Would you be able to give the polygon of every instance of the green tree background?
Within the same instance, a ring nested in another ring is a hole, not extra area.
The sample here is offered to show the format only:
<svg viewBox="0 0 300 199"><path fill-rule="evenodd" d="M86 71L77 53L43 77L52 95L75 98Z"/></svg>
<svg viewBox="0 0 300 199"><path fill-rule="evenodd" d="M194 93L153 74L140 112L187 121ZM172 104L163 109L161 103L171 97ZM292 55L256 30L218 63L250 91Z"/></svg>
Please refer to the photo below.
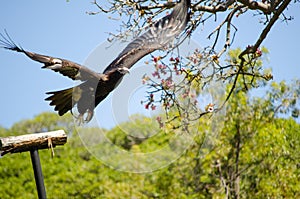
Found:
<svg viewBox="0 0 300 199"><path fill-rule="evenodd" d="M299 2L290 0L260 1L213 1L192 1L190 24L186 30L187 36L207 23L215 23L215 29L207 36L212 39L204 49L194 52L194 57L187 58L184 84L201 94L203 87L216 79L226 85L226 106L226 114L223 122L215 121L210 117L212 113L208 113L196 119L199 125L193 130L200 133L194 137L194 143L175 161L166 167L150 173L139 174L116 171L100 161L87 150L73 125L71 115L60 117L55 113L42 113L34 118L20 121L8 129L0 128L0 137L63 129L68 133L68 143L64 146L55 148L55 157L51 159L51 151L41 150L40 155L48 198L300 198L300 127L295 120L299 115L300 80L289 82L266 82L272 79L271 71L267 69L263 70L263 57L268 51L260 45L267 37L275 22L281 20L288 22L293 18L285 14L288 6ZM122 124L110 130L103 130L112 143L127 151L136 152L148 152L168 144L168 140L175 132L174 126L187 127L181 122L191 119L180 114L178 107L167 112L171 118L170 122L158 121L155 127L147 122L158 119L136 116L134 122ZM95 1L96 11L88 14L107 13L111 19L121 18L120 32L112 33L110 40L123 40L135 30L139 32L144 25L149 24L161 13L174 6L175 2L169 1ZM37 198L29 152L4 156L0 158L0 198ZM241 49L227 51L235 39L236 29L232 20L250 12L259 18L264 26L253 45L246 44ZM158 134L147 139L135 139L121 131L125 128L129 132L145 134L153 128L161 129ZM217 136L210 137L210 142L203 146L203 138L214 134L210 128L212 124L220 128ZM257 87L265 87L264 95L258 97L251 97L250 93ZM213 66L215 71L211 76L204 78L202 72L207 66ZM86 128L84 136L97 140L93 128ZM180 72L176 58L170 62L175 72ZM168 93L172 88L161 83L155 85ZM181 98L177 96L172 104L180 104ZM108 150L103 146L99 146L99 150ZM171 101L166 94L165 102ZM156 71L161 73L166 71Z"/></svg>
<svg viewBox="0 0 300 199"><path fill-rule="evenodd" d="M18 122L8 129L0 128L0 137L30 133L63 129L68 133L68 142L65 146L55 148L55 156L51 159L51 150L41 150L40 155L48 198L300 198L300 165L299 161L300 141L300 126L295 120L300 112L297 108L300 92L300 81L296 80L288 84L284 82L276 83L277 82L266 83L264 79L248 77L254 85L264 86L267 88L264 95L259 97L251 97L250 90L245 89L245 84L248 80L241 76L237 81L236 88L227 103L224 124L217 136L211 138L212 145L203 145L203 133L210 134L210 126L214 122L209 115L199 118L198 136L195 137L194 142L182 155L179 159L166 167L150 173L139 174L117 171L105 165L90 153L83 144L79 136L74 128L71 115L60 117L54 113L42 113L34 118ZM36 198L37 196L29 152L4 156L0 158L0 198ZM160 127L158 122L150 125L148 121L156 118L147 118L143 116L135 116L134 124L129 122L123 124L110 130L103 130L112 143L124 149L133 152L145 152L154 150L168 143L168 139L173 133L173 129L167 125L157 135L147 139L140 140L123 133L122 129L143 133L147 133L151 129ZM228 62L235 60L241 50L237 49L230 52ZM95 128L87 128L84 135L93 138ZM255 66L259 67L263 64L259 60ZM99 150L105 150L105 146L100 146ZM227 93L232 89L229 83Z"/></svg>

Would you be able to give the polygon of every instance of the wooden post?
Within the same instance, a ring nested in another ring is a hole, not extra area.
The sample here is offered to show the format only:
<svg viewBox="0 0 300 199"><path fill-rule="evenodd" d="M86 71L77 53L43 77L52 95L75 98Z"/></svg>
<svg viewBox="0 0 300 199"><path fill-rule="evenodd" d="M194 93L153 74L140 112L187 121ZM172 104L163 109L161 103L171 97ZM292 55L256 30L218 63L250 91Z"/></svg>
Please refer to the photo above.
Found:
<svg viewBox="0 0 300 199"><path fill-rule="evenodd" d="M0 138L0 151L1 156L10 153L16 153L21 152L30 151L31 159L34 172L35 179L38 196L39 199L46 199L46 192L42 170L38 150L40 149L51 148L52 152L52 156L54 153L53 148L57 145L64 145L67 141L67 136L63 130L56 131L31 134L17 136L12 136L4 138Z"/></svg>
<svg viewBox="0 0 300 199"><path fill-rule="evenodd" d="M34 170L34 173L36 185L38 196L39 199L45 199L47 198L46 194L46 190L45 188L43 175L41 166L40 161L38 150L34 150L30 151L31 158L33 170Z"/></svg>

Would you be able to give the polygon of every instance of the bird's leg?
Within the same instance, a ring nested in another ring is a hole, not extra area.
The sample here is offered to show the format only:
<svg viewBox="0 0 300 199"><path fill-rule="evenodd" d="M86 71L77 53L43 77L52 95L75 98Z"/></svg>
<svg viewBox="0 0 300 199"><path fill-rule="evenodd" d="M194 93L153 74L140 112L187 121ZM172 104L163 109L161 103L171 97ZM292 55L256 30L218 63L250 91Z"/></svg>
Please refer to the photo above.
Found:
<svg viewBox="0 0 300 199"><path fill-rule="evenodd" d="M84 122L89 122L92 118L94 114L94 111L89 109L86 111L87 116L85 117Z"/></svg>
<svg viewBox="0 0 300 199"><path fill-rule="evenodd" d="M88 123L92 118L94 114L94 111L92 111L88 109L84 114L80 113L78 116L72 115L75 117L77 125L80 126L83 124ZM86 116L86 117L83 116L87 115Z"/></svg>
<svg viewBox="0 0 300 199"><path fill-rule="evenodd" d="M78 116L73 115L73 116L75 119L77 125L80 126L83 124L84 124L83 114L79 114Z"/></svg>
<svg viewBox="0 0 300 199"><path fill-rule="evenodd" d="M81 114L74 114L72 110L71 109L71 113L75 119L76 124L79 126L82 126L80 125L84 124L85 121L83 117L84 114L80 113Z"/></svg>

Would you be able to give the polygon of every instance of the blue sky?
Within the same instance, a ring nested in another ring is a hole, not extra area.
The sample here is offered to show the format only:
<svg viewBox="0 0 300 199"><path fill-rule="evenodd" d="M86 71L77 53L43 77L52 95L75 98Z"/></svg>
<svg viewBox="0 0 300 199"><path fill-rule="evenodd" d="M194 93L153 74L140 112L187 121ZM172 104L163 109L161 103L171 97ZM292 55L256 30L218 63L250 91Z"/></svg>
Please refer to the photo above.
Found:
<svg viewBox="0 0 300 199"><path fill-rule="evenodd" d="M61 0L46 1L28 0L24 1L10 0L2 0L0 8L0 31L7 30L14 41L19 44L26 50L48 55L64 58L80 63L84 63L89 54L100 44L106 41L109 32L115 32L118 28L118 22L109 20L106 16L101 14L94 16L87 15L85 11L95 11L96 7L91 4L90 1L78 1L72 0L68 2ZM71 80L51 71L40 69L41 64L33 61L20 54L0 49L0 61L1 74L0 83L1 87L0 108L0 126L9 127L14 123L22 119L31 118L44 111L53 111L53 107L50 107L44 99L47 95L44 92L63 89L74 85ZM293 15L295 19L287 24L281 22L277 22L267 39L262 43L270 50L269 61L266 67L272 67L275 81L286 80L290 80L294 78L300 78L300 68L298 59L299 55L300 33L300 3L291 6L287 14ZM238 28L237 36L233 47L243 47L247 44L253 44L261 31L262 25L257 25L258 18L249 15L238 18L233 21ZM209 31L211 31L217 24L207 24L204 30L199 29L193 34L193 39L203 46L209 42L205 40ZM112 127L111 120L103 121L103 127ZM107 61L98 64L100 72L106 65ZM116 49L115 56L116 56L121 49ZM102 112L105 115L109 109ZM114 57L113 53L107 57ZM97 108L101 109L103 105Z"/></svg>

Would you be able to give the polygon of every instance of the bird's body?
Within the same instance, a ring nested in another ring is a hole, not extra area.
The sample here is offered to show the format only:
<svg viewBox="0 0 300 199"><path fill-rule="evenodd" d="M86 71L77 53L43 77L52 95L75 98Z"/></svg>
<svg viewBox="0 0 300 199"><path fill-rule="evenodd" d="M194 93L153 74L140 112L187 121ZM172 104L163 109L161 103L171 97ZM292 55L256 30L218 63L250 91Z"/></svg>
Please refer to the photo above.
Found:
<svg viewBox="0 0 300 199"><path fill-rule="evenodd" d="M143 34L135 39L130 43L126 47L119 55L102 73L98 73L91 70L84 66L65 59L57 58L26 51L16 45L7 34L5 38L2 34L2 39L0 42L3 48L23 53L33 60L37 61L44 64L43 68L50 69L74 80L79 80L83 82L79 85L71 88L59 91L49 92L50 96L44 100L51 101L49 105L53 105L61 116L76 106L81 121L86 113L85 122L90 121L93 115L94 108L114 90L128 71L135 63L146 55L156 50L167 48L170 43L184 30L188 21L188 9L190 5L190 0L182 0L174 8L171 14L164 17L158 21Z"/></svg>

